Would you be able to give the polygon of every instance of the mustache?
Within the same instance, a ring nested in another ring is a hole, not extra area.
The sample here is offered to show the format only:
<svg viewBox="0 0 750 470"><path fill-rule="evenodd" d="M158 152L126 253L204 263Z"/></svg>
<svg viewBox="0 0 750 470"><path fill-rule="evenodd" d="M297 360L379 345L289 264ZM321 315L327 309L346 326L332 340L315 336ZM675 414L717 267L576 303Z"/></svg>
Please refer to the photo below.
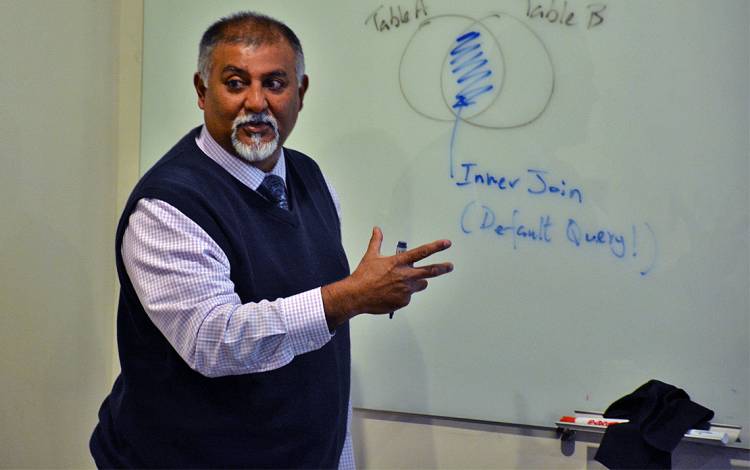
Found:
<svg viewBox="0 0 750 470"><path fill-rule="evenodd" d="M269 125L276 133L278 124L275 118L269 112L264 112L260 113L253 113L240 115L233 121L233 130L237 130L238 128L247 124L255 125L260 124L264 124Z"/></svg>

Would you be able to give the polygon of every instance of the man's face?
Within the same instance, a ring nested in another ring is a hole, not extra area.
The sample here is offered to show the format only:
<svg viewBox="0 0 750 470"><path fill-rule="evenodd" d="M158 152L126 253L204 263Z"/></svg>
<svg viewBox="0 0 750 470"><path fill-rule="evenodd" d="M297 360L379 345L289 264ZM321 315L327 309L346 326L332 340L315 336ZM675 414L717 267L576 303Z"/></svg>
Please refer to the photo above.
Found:
<svg viewBox="0 0 750 470"><path fill-rule="evenodd" d="M295 69L295 54L290 45L283 39L274 43L251 47L241 44L219 43L213 51L209 79L205 85L197 73L194 80L198 98L198 105L204 112L205 125L212 136L228 153L240 156L265 171L269 171L277 162L281 148L295 125L309 80L305 75L300 85L297 80Z"/></svg>

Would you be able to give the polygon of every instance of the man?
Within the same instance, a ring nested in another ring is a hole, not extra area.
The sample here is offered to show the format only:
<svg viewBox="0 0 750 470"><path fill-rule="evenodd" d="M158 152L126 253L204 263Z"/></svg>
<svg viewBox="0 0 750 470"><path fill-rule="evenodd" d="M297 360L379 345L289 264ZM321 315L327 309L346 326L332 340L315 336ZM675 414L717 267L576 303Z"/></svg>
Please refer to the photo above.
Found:
<svg viewBox="0 0 750 470"><path fill-rule="evenodd" d="M450 262L412 268L414 263L450 246L444 239L392 257L379 256L382 234L376 227L362 261L350 276L341 241L337 199L312 158L281 146L292 131L309 85L300 41L287 26L266 16L245 12L219 20L203 34L194 82L205 123L178 142L139 182L126 205L116 235L117 265L121 291L118 313L118 344L122 371L101 408L90 446L98 467L180 467L309 468L354 467L349 427L349 319L361 313L383 314L408 304L412 294L427 287L426 279L452 271Z"/></svg>

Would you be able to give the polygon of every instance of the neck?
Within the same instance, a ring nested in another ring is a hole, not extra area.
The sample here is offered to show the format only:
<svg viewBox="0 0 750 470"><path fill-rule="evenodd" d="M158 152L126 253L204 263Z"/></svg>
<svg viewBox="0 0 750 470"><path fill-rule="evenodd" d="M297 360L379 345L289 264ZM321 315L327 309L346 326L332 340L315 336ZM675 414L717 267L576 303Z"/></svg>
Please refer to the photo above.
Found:
<svg viewBox="0 0 750 470"><path fill-rule="evenodd" d="M280 157L281 151L281 147L279 147L272 155L265 159L260 161L248 162L253 166L259 169L265 173L269 173L276 165ZM236 156L236 152L232 154ZM248 160L242 159L246 162ZM242 157L237 156L241 159Z"/></svg>

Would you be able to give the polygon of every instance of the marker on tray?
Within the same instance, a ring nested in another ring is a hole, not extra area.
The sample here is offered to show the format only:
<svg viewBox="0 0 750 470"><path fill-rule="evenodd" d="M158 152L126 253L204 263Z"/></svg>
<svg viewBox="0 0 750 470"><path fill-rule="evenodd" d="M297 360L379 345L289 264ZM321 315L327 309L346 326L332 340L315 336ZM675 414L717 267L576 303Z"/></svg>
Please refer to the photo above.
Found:
<svg viewBox="0 0 750 470"><path fill-rule="evenodd" d="M403 253L408 250L407 249L407 242L403 241L399 241L397 244L396 250L396 254ZM393 319L394 313L393 311L389 313L389 319Z"/></svg>
<svg viewBox="0 0 750 470"><path fill-rule="evenodd" d="M721 443L725 445L729 443L730 438L728 434L724 432L707 430L690 429L685 433L685 437L701 438L720 441Z"/></svg>
<svg viewBox="0 0 750 470"><path fill-rule="evenodd" d="M606 428L612 425L620 424L630 422L626 419L617 419L589 416L562 416L558 422L594 427ZM719 441L725 445L729 443L730 439L728 433L720 431L689 429L684 435L684 437L695 438L699 438Z"/></svg>
<svg viewBox="0 0 750 470"><path fill-rule="evenodd" d="M581 425L602 427L606 427L617 424L627 423L630 420L624 419L618 419L594 417L582 416L584 417L568 416L562 416L559 421L561 422Z"/></svg>

